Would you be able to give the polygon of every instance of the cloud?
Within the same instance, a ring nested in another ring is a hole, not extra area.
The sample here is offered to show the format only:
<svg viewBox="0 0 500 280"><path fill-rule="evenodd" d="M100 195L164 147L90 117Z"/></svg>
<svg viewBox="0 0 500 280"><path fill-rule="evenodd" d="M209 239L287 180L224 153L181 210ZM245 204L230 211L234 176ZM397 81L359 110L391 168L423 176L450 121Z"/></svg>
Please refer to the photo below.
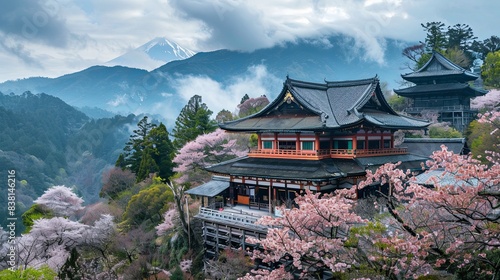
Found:
<svg viewBox="0 0 500 280"><path fill-rule="evenodd" d="M186 104L192 96L197 94L202 96L203 102L207 104L208 108L214 112L213 118L220 110L225 109L234 112L242 97L247 94L251 97L256 97L264 95L271 99L278 92L269 92L269 85L280 85L283 81L268 72L264 65L250 66L244 75L235 77L225 85L206 77L194 76L185 76L175 80L174 86L178 96L182 98Z"/></svg>
<svg viewBox="0 0 500 280"><path fill-rule="evenodd" d="M23 0L16 1L3 1L0 11L0 32L9 37L12 36L17 39L42 42L42 43L56 47L66 47L70 33L64 21L60 17L60 4L54 0L39 1Z"/></svg>
<svg viewBox="0 0 500 280"><path fill-rule="evenodd" d="M39 68L43 68L40 62L36 58L32 56L31 52L24 47L24 45L18 42L11 37L4 36L0 33L0 50L4 50L5 52L18 58L22 60L25 64Z"/></svg>
<svg viewBox="0 0 500 280"><path fill-rule="evenodd" d="M392 0L277 0L256 1L228 0L199 1L169 0L91 0L85 1L69 0L3 1L0 11L0 39L10 40L0 46L0 62L11 66L9 72L0 70L0 81L10 78L18 78L30 75L56 76L76 71L111 60L135 48L156 37L168 37L186 48L196 51L208 51L223 49L249 51L302 40L328 45L325 38L339 34L348 35L355 40L355 56L383 64L386 39L417 42L426 38L420 24L431 21L441 21L447 25L462 23L469 24L480 41L497 34L493 27L500 25L500 20L496 11L500 10L500 1L477 0L472 2L464 0L446 1L424 0L414 1ZM18 57L17 61L6 57L8 56ZM38 63L42 67L32 67Z"/></svg>

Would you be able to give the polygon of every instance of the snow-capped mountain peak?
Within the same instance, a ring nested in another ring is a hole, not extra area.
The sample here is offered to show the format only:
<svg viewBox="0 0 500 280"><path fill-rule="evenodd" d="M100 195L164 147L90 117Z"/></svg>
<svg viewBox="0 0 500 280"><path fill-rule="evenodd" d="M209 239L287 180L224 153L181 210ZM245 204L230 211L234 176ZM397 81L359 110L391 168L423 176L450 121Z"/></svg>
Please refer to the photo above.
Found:
<svg viewBox="0 0 500 280"><path fill-rule="evenodd" d="M144 69L149 71L159 67L171 61L186 59L197 53L181 46L174 41L163 37L158 37L139 47L105 63L106 66L114 66L119 65L128 67Z"/></svg>

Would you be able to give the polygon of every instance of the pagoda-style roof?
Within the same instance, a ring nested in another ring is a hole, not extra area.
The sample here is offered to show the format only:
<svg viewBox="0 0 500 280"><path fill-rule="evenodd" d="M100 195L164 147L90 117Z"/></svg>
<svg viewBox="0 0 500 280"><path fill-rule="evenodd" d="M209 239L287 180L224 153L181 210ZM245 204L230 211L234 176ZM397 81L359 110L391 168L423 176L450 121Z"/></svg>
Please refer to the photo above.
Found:
<svg viewBox="0 0 500 280"><path fill-rule="evenodd" d="M281 159L244 157L210 166L204 169L210 172L235 176L243 176L274 179L299 180L304 180L316 182L352 176L357 176L364 175L366 169L374 170L385 163L392 162L402 162L402 168L406 169L421 170L421 162L425 162L429 158L409 154L404 155L391 155L351 159L329 159L313 160Z"/></svg>
<svg viewBox="0 0 500 280"><path fill-rule="evenodd" d="M397 147L402 147L406 148L409 153L416 155L428 157L435 151L441 151L441 145L445 145L448 149L456 154L468 154L469 148L464 138L404 138L403 142Z"/></svg>
<svg viewBox="0 0 500 280"><path fill-rule="evenodd" d="M378 77L368 79L336 82L314 83L294 80L287 77L281 92L271 103L259 112L248 117L225 123L219 124L220 128L230 131L263 132L288 132L333 130L354 127L362 124L376 127L392 129L420 129L426 127L429 123L409 117L398 115L387 103L380 88Z"/></svg>
<svg viewBox="0 0 500 280"><path fill-rule="evenodd" d="M435 51L434 50L431 57L424 66L414 72L402 75L402 78L416 84L433 84L445 82L466 82L475 80L479 78L479 76L467 70L452 62L441 54Z"/></svg>
<svg viewBox="0 0 500 280"><path fill-rule="evenodd" d="M427 84L421 84L406 88L402 89L394 90L395 93L401 96L408 97L422 96L429 95L434 95L438 94L442 96L447 95L460 95L469 97L473 97L482 96L488 92L485 90L479 89L472 87L467 83L454 82L456 83Z"/></svg>

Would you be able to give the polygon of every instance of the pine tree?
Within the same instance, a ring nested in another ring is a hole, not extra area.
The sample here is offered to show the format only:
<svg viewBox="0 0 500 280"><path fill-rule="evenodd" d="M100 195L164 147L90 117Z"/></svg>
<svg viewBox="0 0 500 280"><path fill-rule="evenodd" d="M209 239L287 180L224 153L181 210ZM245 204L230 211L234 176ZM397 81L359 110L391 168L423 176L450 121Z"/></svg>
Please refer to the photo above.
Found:
<svg viewBox="0 0 500 280"><path fill-rule="evenodd" d="M169 137L169 134L164 124L160 123L159 127L152 129L148 135L148 140L153 144L154 152L151 156L158 168L158 176L163 179L167 179L175 173L172 170L174 166L172 160L175 153L174 147Z"/></svg>
<svg viewBox="0 0 500 280"><path fill-rule="evenodd" d="M424 25L423 23L421 25L427 33L425 41L426 47L427 52L437 51L441 51L445 49L447 45L447 39L445 29L444 31L445 24L441 22L428 22Z"/></svg>
<svg viewBox="0 0 500 280"><path fill-rule="evenodd" d="M138 128L134 130L128 141L125 146L123 155L124 156L120 155L115 165L121 167L126 167L134 173L138 173L141 161L142 161L142 155L145 148L145 141L148 134L156 125L148 122L148 118L149 117L145 116L138 122L137 126Z"/></svg>
<svg viewBox="0 0 500 280"><path fill-rule="evenodd" d="M212 132L216 129L216 122L210 119L213 112L209 110L206 104L202 102L202 96L196 95L191 97L186 106L181 111L176 120L173 132L175 139L173 143L175 148L178 149L182 148L186 143L195 139L199 135Z"/></svg>

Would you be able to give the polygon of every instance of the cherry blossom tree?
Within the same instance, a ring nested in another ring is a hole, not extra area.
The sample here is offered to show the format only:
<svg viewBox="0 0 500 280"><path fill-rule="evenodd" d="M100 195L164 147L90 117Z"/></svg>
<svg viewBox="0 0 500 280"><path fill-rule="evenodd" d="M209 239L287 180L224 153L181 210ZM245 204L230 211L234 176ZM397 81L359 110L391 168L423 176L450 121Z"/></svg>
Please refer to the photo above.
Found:
<svg viewBox="0 0 500 280"><path fill-rule="evenodd" d="M338 191L333 195L306 194L295 199L299 207L289 210L283 209L284 216L280 218L264 217L258 223L269 227L267 237L261 240L248 237L247 242L256 244L252 257L270 265L270 270L256 270L242 279L292 279L298 275L303 278L319 277L320 271L341 272L350 276L377 277L388 279L400 279L415 278L425 275L439 276L453 274L471 277L482 276L500 280L500 265L498 261L500 254L500 158L498 153L489 153L487 164L483 164L470 155L466 156L455 154L442 145L441 151L435 151L426 165L428 172L419 176L409 171L400 170L399 164L387 163L373 172L367 170L366 179L358 185L358 190L373 184L387 185L388 189L376 205L384 214L372 221L364 220L354 213L352 207L356 202L349 199L353 190ZM497 111L482 115L479 121L492 124L495 128L490 132L498 136L500 115Z"/></svg>
<svg viewBox="0 0 500 280"><path fill-rule="evenodd" d="M364 220L353 212L353 207L355 203L354 196L354 190L340 190L333 194L324 194L321 198L319 193L314 194L307 189L304 194L296 198L297 208L287 209L283 206L281 210L284 216L275 218L268 216L262 218L256 223L269 227L266 238L261 240L248 237L247 242L259 245L254 249L252 259L261 259L261 261L277 268L269 276L266 270L253 271L253 276L249 274L243 279L258 279L259 275L269 277L278 277L282 279L291 278L294 274L298 274L303 278L309 277L320 278L325 271L334 272L343 272L350 268L353 263L354 249L344 246L351 228L362 224Z"/></svg>
<svg viewBox="0 0 500 280"><path fill-rule="evenodd" d="M109 260L109 249L112 237L116 231L112 216L108 215L103 215L100 219L95 222L94 226L89 226L61 217L56 217L49 219L42 219L36 220L30 232L22 236L16 240L18 247L18 265L24 269L31 267L38 268L46 264L56 272L60 270L69 258L72 250L77 249L88 248L97 249L105 260Z"/></svg>
<svg viewBox="0 0 500 280"><path fill-rule="evenodd" d="M471 100L471 108L476 109L483 110L485 109L490 110L499 105L500 101L500 89L492 89L486 94L482 96L479 96Z"/></svg>
<svg viewBox="0 0 500 280"><path fill-rule="evenodd" d="M164 219L162 223L155 227L157 231L157 235L160 236L164 235L169 231L173 229L176 225L176 220L179 218L178 213L175 208L170 209L164 213L163 217Z"/></svg>
<svg viewBox="0 0 500 280"><path fill-rule="evenodd" d="M69 188L61 185L52 187L46 190L44 194L34 201L35 204L43 205L53 211L56 216L62 216L69 217L73 216L76 212L83 209L82 205L83 199L79 197Z"/></svg>
<svg viewBox="0 0 500 280"><path fill-rule="evenodd" d="M7 232L0 226L0 270L2 270L8 267L7 261L9 260L9 256L7 256L10 246L8 242L9 233Z"/></svg>
<svg viewBox="0 0 500 280"><path fill-rule="evenodd" d="M497 261L499 248L500 244L500 227L498 223L500 217L499 204L500 190L500 166L498 154L492 153L488 158L489 164L483 164L470 155L462 156L449 151L442 145L442 150L434 152L431 160L426 163L431 173L425 181L417 181L410 172L398 169L396 164L385 164L375 172L367 171L367 180L359 184L359 188L377 182L390 186L385 205L393 220L385 224L393 225L393 235L408 241L405 246L414 246L414 255L423 257L414 259L424 260L435 269L442 269L449 272L460 273L474 267L484 274L492 274L494 279L500 277L500 266ZM497 123L499 115L495 112L484 115L479 121ZM416 261L409 264L414 271L423 266L422 262ZM378 242L384 242L381 238Z"/></svg>
<svg viewBox="0 0 500 280"><path fill-rule="evenodd" d="M21 237L17 242L19 250L18 259L18 264L24 268L31 267L39 267L44 264L48 264L51 269L58 271L66 261L72 248L83 243L83 235L87 228L85 225L60 217L56 217L51 219L40 219L35 221L30 233Z"/></svg>
<svg viewBox="0 0 500 280"><path fill-rule="evenodd" d="M173 161L178 166L174 168L174 172L178 172L182 175L175 180L179 184L191 183L191 186L199 184L209 179L210 174L202 169L209 165L222 162L237 157L245 156L249 150L242 139L239 139L232 134L226 133L223 129L218 129L211 133L198 136L194 141L191 141L184 145L176 156Z"/></svg>
<svg viewBox="0 0 500 280"><path fill-rule="evenodd" d="M238 116L241 118L245 117L258 112L270 103L268 99L265 95L255 98L249 98L243 101L243 98L242 100L243 102L237 106L238 112Z"/></svg>

